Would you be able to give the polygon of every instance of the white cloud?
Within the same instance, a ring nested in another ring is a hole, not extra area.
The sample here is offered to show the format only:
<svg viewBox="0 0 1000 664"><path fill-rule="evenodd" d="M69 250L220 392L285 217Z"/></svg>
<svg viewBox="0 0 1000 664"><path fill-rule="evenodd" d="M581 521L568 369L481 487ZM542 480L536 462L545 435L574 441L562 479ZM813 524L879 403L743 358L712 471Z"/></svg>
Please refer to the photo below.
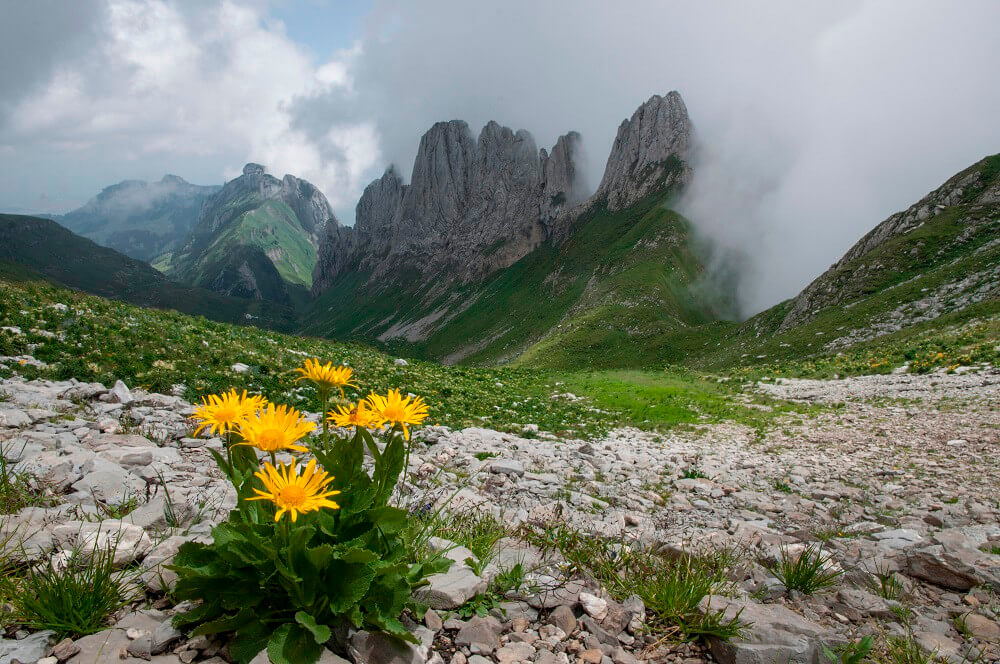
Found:
<svg viewBox="0 0 1000 664"><path fill-rule="evenodd" d="M227 0L198 7L196 14L185 13L178 5L160 0L110 0L105 7L102 40L84 57L61 62L46 84L18 102L0 136L18 151L76 152L72 159L144 161L157 171L157 159L180 161L207 160L215 164L213 181L238 174L245 161L258 161L279 176L289 172L313 182L325 192L335 207L352 207L364 185L364 175L378 157L374 127L363 119L349 119L327 128L329 139L320 145L292 126L289 109L295 100L335 90L349 94L351 83L346 60L357 55L356 50L317 66L300 47L286 36L280 23L265 24L259 11Z"/></svg>
<svg viewBox="0 0 1000 664"><path fill-rule="evenodd" d="M584 137L589 182L597 185L618 124L650 95L678 88L687 102L702 147L695 186L684 208L704 234L749 254L739 285L746 311L756 310L797 292L873 225L984 155L1000 150L1000 85L994 71L1000 56L1000 5L992 0L969 0L959 6L930 0L809 1L633 0L626 8L600 0L469 2L458 0L377 0L356 45L318 64L267 15L267 1L80 0L72 5L79 14L28 40L31 30L0 25L0 37L25 55L0 84L0 144L11 176L0 180L0 202L26 207L43 192L60 202L82 187L90 192L124 177L158 177L167 170L206 184L236 175L245 161L265 163L274 174L293 173L317 183L347 222L366 179L391 162L408 175L420 136L435 120L464 119L476 130L491 119L532 132L541 147L570 129ZM45 26L45 14L57 14L60 3L39 0L14 6L14 24Z"/></svg>

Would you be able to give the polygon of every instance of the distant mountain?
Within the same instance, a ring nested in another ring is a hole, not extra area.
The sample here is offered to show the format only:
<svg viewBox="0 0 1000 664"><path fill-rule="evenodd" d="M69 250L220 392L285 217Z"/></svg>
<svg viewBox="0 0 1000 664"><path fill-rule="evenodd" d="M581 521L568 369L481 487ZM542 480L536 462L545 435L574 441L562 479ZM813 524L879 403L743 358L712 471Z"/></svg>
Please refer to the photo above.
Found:
<svg viewBox="0 0 1000 664"><path fill-rule="evenodd" d="M149 262L164 253L176 250L183 242L198 218L202 205L206 198L218 191L221 187L192 185L176 175L167 175L157 182L129 180L107 187L85 205L64 215L55 217L60 223L76 233L134 258Z"/></svg>
<svg viewBox="0 0 1000 664"><path fill-rule="evenodd" d="M579 135L572 131L559 139L551 153L537 150L530 134L488 123L475 140L464 122L436 123L421 139L408 186L393 168L368 187L358 204L355 228L329 228L323 239L312 290L318 296L304 317L305 332L375 341L447 361L487 362L522 358L549 365L579 361L606 366L646 362L664 334L716 319L729 305L704 289L699 251L687 220L669 208L671 200L689 180L690 119L679 93L653 96L621 124L598 192L588 198L578 178Z"/></svg>
<svg viewBox="0 0 1000 664"><path fill-rule="evenodd" d="M273 301L287 304L305 297L311 285L320 235L339 225L326 198L315 186L290 174L279 180L266 173L264 167L257 164L246 164L242 175L227 183L204 202L197 220L183 244L177 251L161 257L154 265L179 281L235 297Z"/></svg>
<svg viewBox="0 0 1000 664"><path fill-rule="evenodd" d="M143 306L178 310L185 313L202 315L217 320L242 324L249 322L278 329L292 329L295 315L289 308L220 295L203 289L189 287L170 281L162 274L145 263L77 235L52 220L18 215L0 215L0 272L7 276L16 275L20 278L44 278L62 286Z"/></svg>

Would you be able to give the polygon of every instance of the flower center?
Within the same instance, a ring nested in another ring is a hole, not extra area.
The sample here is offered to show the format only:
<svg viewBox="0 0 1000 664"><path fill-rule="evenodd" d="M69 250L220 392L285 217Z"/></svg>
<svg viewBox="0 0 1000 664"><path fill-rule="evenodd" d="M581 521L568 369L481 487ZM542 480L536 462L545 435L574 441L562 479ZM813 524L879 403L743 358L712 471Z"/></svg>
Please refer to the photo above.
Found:
<svg viewBox="0 0 1000 664"><path fill-rule="evenodd" d="M405 410L399 406L387 406L382 412L382 416L387 419L394 422L399 422L405 419Z"/></svg>
<svg viewBox="0 0 1000 664"><path fill-rule="evenodd" d="M260 448L270 450L277 450L284 446L284 433L281 429L271 428L261 432L257 441Z"/></svg>
<svg viewBox="0 0 1000 664"><path fill-rule="evenodd" d="M233 407L222 407L215 412L216 419L221 422L231 422L237 419L238 413L237 409Z"/></svg>
<svg viewBox="0 0 1000 664"><path fill-rule="evenodd" d="M279 499L285 507L292 508L300 507L306 500L307 495L303 487L293 484L283 487L279 492Z"/></svg>

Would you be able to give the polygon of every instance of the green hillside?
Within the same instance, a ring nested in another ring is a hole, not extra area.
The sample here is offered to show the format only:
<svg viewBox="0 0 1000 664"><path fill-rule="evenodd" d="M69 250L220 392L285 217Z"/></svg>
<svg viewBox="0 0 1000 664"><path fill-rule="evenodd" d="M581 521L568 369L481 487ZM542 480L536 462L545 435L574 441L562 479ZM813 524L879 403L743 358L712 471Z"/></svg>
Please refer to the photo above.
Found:
<svg viewBox="0 0 1000 664"><path fill-rule="evenodd" d="M305 332L363 339L382 338L389 346L444 361L482 364L509 361L523 354L521 363L554 368L580 366L603 367L644 366L657 358L649 351L663 335L709 321L728 310L725 303L709 295L701 286L701 266L688 221L667 207L669 196L661 193L615 214L596 206L578 219L568 241L558 246L547 242L514 265L483 282L440 291L434 283L414 286L409 274L389 283L365 286L368 274L349 271L316 301L305 317ZM390 330L429 330L425 339L407 342L385 334Z"/></svg>
<svg viewBox="0 0 1000 664"><path fill-rule="evenodd" d="M293 210L284 202L277 200L267 200L252 209L244 211L222 228L219 233L209 238L197 251L176 257L171 267L173 272L188 282L203 285L210 283L217 275L218 267L230 261L230 254L236 247L255 247L270 259L281 278L287 283L310 287L312 282L312 269L316 259L316 249L305 235ZM234 200L229 205L240 206L242 201Z"/></svg>
<svg viewBox="0 0 1000 664"><path fill-rule="evenodd" d="M295 381L294 368L311 356L353 366L360 389L348 391L351 398L393 387L424 396L430 407L430 423L455 427L480 426L513 432L529 437L536 435L526 424L563 437L595 436L621 423L651 429L730 420L761 427L788 412L808 409L756 394L742 395L736 387L683 371L617 372L558 372L523 368L450 366L418 360L399 366L394 357L365 345L289 335L254 327L229 325L171 311L142 308L22 278L30 276L22 267L15 276L0 263L0 377L16 372L22 376L101 381L108 385L121 378L130 386L168 393L181 384L188 399L234 387L261 393L271 399L313 410L319 407L314 391ZM246 372L231 370L237 362L248 365ZM38 362L21 362L29 354ZM568 390L576 392L573 398L565 397Z"/></svg>
<svg viewBox="0 0 1000 664"><path fill-rule="evenodd" d="M203 289L184 286L166 279L162 274L145 263L128 257L75 234L51 220L17 215L0 215L0 260L9 265L3 272L10 278L30 279L39 276L60 285L142 306L177 310L188 313L204 315L220 321L247 323L247 314L254 316L253 323L282 329L291 329L295 324L294 314L290 308L222 296Z"/></svg>
<svg viewBox="0 0 1000 664"><path fill-rule="evenodd" d="M400 275L394 280L369 284L367 273L348 270L305 314L303 328L307 333L376 341L402 352L445 361L478 364L504 363L545 368L648 368L678 365L717 372L753 366L753 371L824 375L888 371L909 362L918 369L996 356L996 323L1000 308L1000 155L987 158L958 174L916 204L879 224L840 261L799 295L741 323L727 322L730 304L703 279L699 250L685 219L669 209L669 196L662 193L616 214L595 206L576 222L568 241L559 246L547 243L483 283L443 290L438 282L418 283L416 275Z"/></svg>
<svg viewBox="0 0 1000 664"><path fill-rule="evenodd" d="M907 212L891 216L864 238L843 259L818 278L796 298L779 304L738 325L718 323L696 331L692 338L671 340L685 355L668 358L701 369L724 370L746 365L770 365L803 375L824 375L889 371L908 361L924 368L995 359L1000 338L1000 155L993 155L958 174ZM924 218L920 211L925 208L934 211Z"/></svg>

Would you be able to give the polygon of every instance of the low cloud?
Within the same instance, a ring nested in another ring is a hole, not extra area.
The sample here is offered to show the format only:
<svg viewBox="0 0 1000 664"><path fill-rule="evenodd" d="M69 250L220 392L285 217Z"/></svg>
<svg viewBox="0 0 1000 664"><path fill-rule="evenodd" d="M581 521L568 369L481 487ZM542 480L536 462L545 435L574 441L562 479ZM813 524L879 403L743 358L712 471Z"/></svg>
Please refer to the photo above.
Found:
<svg viewBox="0 0 1000 664"><path fill-rule="evenodd" d="M16 206L44 191L59 200L61 190L88 184L93 190L124 177L156 178L168 171L205 184L237 174L244 160L260 161L276 174L291 172L319 185L347 223L363 186L392 162L408 175L420 136L434 121L463 118L476 130L490 120L532 132L542 148L566 131L581 131L587 154L586 179L596 186L619 123L652 94L677 89L683 94L698 134L697 176L682 206L700 231L739 267L738 290L745 315L792 295L841 255L859 236L897 209L904 208L955 172L1000 147L1000 85L993 69L1000 58L1000 3L972 0L959 5L921 0L721 2L637 0L624 9L598 0L480 2L376 0L353 47L315 64L269 15L267 2L172 3L158 0L111 0L83 7L92 38L73 41L0 88L12 102L0 119L0 159L17 170L0 195L26 192Z"/></svg>

